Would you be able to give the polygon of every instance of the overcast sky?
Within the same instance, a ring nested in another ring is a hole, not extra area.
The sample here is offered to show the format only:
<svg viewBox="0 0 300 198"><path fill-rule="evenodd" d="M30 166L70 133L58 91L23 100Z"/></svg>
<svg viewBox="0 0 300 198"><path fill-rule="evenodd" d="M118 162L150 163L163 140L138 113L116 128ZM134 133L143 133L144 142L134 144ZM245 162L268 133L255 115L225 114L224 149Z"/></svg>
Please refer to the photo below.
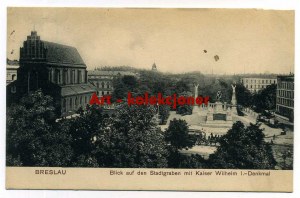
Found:
<svg viewBox="0 0 300 198"><path fill-rule="evenodd" d="M235 73L288 73L294 70L294 11L247 10L243 9L236 10L212 9L95 9L87 8L83 9L43 8L9 8L8 13L8 26L7 30L8 44L7 56L11 59L19 59L19 49L26 38L34 28L43 40L69 45L76 47L89 69L93 69L97 66L114 66L127 65L139 68L150 69L155 61L159 71L177 73L195 71L200 71L204 73L230 74ZM219 60L213 58L218 54Z"/></svg>

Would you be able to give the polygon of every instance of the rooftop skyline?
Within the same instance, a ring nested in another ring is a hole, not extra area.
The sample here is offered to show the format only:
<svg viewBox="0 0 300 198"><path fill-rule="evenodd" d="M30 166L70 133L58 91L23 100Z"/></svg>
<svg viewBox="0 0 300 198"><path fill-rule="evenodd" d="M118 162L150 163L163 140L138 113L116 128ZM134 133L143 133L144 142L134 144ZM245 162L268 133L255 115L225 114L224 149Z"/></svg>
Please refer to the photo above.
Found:
<svg viewBox="0 0 300 198"><path fill-rule="evenodd" d="M223 74L244 73L294 73L294 11L282 11L235 9L134 9L56 8L8 8L7 45L7 59L19 59L19 50L32 30L36 30L42 40L63 44L76 47L87 66L89 70L103 66L117 66L126 65L144 69L151 69L153 63L155 62L159 71L175 73L198 71L205 73Z"/></svg>

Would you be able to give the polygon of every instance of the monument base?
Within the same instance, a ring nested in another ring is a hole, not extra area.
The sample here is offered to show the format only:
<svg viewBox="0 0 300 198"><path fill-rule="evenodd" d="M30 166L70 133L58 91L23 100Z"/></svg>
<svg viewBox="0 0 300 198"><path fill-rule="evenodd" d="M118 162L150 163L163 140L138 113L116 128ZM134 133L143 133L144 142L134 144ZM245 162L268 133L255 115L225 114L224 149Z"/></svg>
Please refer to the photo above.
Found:
<svg viewBox="0 0 300 198"><path fill-rule="evenodd" d="M237 107L236 106L232 106L231 111L233 114L238 115L237 111Z"/></svg>
<svg viewBox="0 0 300 198"><path fill-rule="evenodd" d="M206 121L203 126L209 127L220 128L228 128L232 127L233 122L232 121L232 117L231 112L229 109L228 111L225 104L225 108L221 102L217 102L216 101L215 106L211 112L210 110L207 114L207 118Z"/></svg>

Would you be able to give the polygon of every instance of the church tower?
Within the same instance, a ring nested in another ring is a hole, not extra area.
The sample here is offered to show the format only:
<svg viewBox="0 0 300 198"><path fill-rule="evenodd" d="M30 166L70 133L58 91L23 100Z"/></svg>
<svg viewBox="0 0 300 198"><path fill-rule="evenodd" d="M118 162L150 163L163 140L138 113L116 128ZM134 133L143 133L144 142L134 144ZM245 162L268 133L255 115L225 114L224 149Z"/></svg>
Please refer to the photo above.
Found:
<svg viewBox="0 0 300 198"><path fill-rule="evenodd" d="M152 67L152 71L157 71L157 67L155 63L153 63Z"/></svg>

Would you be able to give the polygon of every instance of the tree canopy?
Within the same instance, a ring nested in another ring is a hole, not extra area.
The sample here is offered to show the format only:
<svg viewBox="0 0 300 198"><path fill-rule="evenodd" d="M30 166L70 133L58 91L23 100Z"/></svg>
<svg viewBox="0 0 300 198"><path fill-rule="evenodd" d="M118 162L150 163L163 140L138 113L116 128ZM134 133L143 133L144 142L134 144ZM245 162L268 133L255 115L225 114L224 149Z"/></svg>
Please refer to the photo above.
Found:
<svg viewBox="0 0 300 198"><path fill-rule="evenodd" d="M245 169L274 169L276 162L273 156L272 152L271 145L264 141L264 135L262 131L258 125L251 124L250 126L246 127L239 121L234 123L232 127L228 132L228 133L222 136L219 141L220 145L215 153L210 155L209 159L209 163L212 168L222 168Z"/></svg>
<svg viewBox="0 0 300 198"><path fill-rule="evenodd" d="M165 138L168 144L169 142L171 146L178 150L181 149L186 149L190 148L194 146L196 141L195 137L189 134L188 127L186 121L179 119L174 118L174 119L170 121L170 124L165 133Z"/></svg>
<svg viewBox="0 0 300 198"><path fill-rule="evenodd" d="M58 127L55 123L55 116L52 97L46 96L39 90L39 91L31 93L27 96L23 97L18 105L13 105L7 109L7 165L22 166L64 166L70 162L73 151L70 143L72 140L68 130L64 130L64 127Z"/></svg>
<svg viewBox="0 0 300 198"><path fill-rule="evenodd" d="M253 103L255 111L260 112L261 112L264 110L274 110L276 107L276 94L277 86L276 84L272 84L261 90L253 95Z"/></svg>

